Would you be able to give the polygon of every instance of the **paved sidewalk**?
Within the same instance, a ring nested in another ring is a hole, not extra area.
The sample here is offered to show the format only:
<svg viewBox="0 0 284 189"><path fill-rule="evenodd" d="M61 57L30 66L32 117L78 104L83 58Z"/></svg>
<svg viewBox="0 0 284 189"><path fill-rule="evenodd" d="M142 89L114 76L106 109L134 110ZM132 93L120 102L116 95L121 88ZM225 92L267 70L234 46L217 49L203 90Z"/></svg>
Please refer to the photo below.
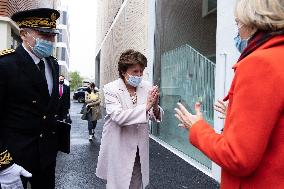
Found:
<svg viewBox="0 0 284 189"><path fill-rule="evenodd" d="M88 140L87 122L80 119L81 114L79 114L82 104L72 102L71 115L73 121L71 133L71 152L69 155L61 153L58 156L58 160L56 174L56 188L61 189L105 189L105 182L95 176L95 172L100 143L101 134L103 125L103 121L99 120L96 130L96 138L91 144ZM215 189L219 188L219 184L215 181L192 166L154 141L150 139L150 183L147 189Z"/></svg>

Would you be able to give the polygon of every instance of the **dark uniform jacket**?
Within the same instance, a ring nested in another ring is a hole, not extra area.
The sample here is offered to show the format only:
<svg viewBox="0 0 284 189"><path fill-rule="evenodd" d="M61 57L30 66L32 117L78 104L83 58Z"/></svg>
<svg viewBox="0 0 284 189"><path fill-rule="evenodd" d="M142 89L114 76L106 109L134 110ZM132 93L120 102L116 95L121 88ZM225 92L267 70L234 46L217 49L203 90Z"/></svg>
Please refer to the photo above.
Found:
<svg viewBox="0 0 284 189"><path fill-rule="evenodd" d="M59 115L60 119L66 119L66 115L69 114L70 104L70 87L64 84L63 85L63 93L61 97L60 96L59 94Z"/></svg>
<svg viewBox="0 0 284 189"><path fill-rule="evenodd" d="M53 90L51 96L49 95L48 88L46 81L27 51L26 52L21 44L15 51L2 56L0 56L0 154L2 153L0 159L6 156L10 157L10 162L6 157L6 162L0 164L0 170L5 168L11 164L12 160L26 169L31 172L35 170L42 169L53 164L55 165L58 141L57 128L56 124L58 108L58 64L52 56L46 59L52 71L53 81Z"/></svg>

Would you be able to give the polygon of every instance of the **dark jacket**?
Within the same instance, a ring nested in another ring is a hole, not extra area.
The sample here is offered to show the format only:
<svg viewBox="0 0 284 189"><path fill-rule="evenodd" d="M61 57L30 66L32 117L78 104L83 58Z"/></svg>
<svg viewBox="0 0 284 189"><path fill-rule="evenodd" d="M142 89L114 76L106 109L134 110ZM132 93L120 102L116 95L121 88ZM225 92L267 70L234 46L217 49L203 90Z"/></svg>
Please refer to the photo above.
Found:
<svg viewBox="0 0 284 189"><path fill-rule="evenodd" d="M63 85L63 93L61 97L60 96L59 94L59 118L60 120L65 119L66 119L66 115L69 114L70 104L70 87L64 84Z"/></svg>
<svg viewBox="0 0 284 189"><path fill-rule="evenodd" d="M53 90L51 96L49 95L47 83L30 56L21 45L14 52L0 57L0 153L6 150L10 152L14 162L22 166L26 169L31 172L40 168L43 169L48 166L55 163L57 152L58 139L56 122L58 109L58 71L59 69L57 61L51 56L46 59L52 71L53 81ZM1 166L0 170L4 168L9 165Z"/></svg>

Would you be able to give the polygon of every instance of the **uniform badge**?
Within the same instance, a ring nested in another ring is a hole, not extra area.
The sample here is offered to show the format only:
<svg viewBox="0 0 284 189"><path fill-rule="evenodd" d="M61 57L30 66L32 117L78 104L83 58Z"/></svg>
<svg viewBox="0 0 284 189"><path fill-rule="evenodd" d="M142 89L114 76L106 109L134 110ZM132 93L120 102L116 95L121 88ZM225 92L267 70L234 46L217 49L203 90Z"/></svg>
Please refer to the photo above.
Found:
<svg viewBox="0 0 284 189"><path fill-rule="evenodd" d="M51 21L54 22L57 18L55 13L52 13L51 16Z"/></svg>

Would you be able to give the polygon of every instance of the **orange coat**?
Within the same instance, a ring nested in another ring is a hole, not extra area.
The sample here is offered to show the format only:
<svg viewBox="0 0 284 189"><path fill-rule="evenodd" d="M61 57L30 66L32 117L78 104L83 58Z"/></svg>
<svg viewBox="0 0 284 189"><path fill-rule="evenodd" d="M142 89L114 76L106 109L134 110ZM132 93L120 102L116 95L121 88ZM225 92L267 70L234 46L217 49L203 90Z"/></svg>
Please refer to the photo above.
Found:
<svg viewBox="0 0 284 189"><path fill-rule="evenodd" d="M261 46L241 61L235 65L235 75L228 95L229 101L223 134L218 134L203 120L199 121L192 126L189 134L190 142L204 153L212 160L222 167L221 185L221 189L284 189L284 36L276 36Z"/></svg>

